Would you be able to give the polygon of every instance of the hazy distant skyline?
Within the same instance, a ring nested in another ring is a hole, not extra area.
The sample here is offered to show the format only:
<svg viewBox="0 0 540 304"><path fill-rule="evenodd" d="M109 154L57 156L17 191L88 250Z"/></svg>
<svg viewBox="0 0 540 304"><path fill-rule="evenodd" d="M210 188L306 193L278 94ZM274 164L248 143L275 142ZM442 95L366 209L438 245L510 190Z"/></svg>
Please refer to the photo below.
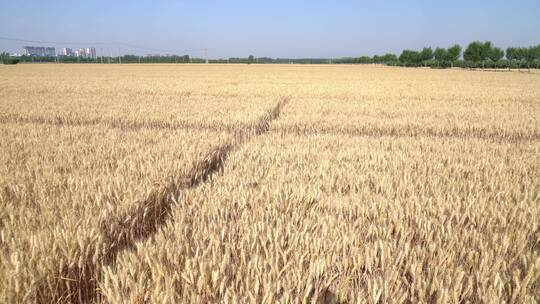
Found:
<svg viewBox="0 0 540 304"><path fill-rule="evenodd" d="M209 58L246 57L251 54L260 57L338 57L380 54L390 52L398 54L405 48L419 49L425 46L447 47L455 43L465 46L473 40L491 40L495 45L505 48L509 46L527 46L540 43L540 1L444 1L409 1L405 3L394 1L342 1L338 4L333 1L276 1L261 3L242 1L227 2L223 1L138 1L134 3L126 1L2 1L0 3L0 36L31 40L101 42L115 41L158 49L177 51L208 48ZM95 45L97 51L142 55L155 52L133 48ZM33 44L0 40L0 51L21 52L22 46ZM57 52L63 47L82 47L87 45L68 44L64 45L40 44L57 47ZM193 56L203 56L203 52L186 52Z"/></svg>

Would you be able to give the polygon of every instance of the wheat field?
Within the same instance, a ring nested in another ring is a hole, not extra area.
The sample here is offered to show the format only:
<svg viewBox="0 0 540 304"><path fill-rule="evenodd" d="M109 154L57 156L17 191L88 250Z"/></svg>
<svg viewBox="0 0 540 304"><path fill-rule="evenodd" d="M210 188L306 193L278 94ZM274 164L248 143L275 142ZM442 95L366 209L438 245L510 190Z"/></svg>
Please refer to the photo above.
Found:
<svg viewBox="0 0 540 304"><path fill-rule="evenodd" d="M418 69L349 65L30 65L0 66L0 303L540 303L540 73Z"/></svg>

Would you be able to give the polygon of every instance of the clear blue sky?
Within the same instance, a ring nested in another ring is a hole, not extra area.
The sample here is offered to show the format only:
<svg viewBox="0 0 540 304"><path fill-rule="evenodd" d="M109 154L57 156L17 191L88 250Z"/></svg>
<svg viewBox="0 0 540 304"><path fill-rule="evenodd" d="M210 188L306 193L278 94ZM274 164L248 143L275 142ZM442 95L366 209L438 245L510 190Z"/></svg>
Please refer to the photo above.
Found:
<svg viewBox="0 0 540 304"><path fill-rule="evenodd" d="M540 43L540 0L506 1L501 0L457 1L316 1L183 1L166 0L118 1L94 1L0 0L0 36L34 40L61 41L117 41L165 50L181 50L207 48L210 58L255 55L277 57L328 57L370 55L387 52L399 53L404 48L416 49L425 46L448 46L456 42L464 46L472 40L489 40L499 47L516 46L526 46ZM23 45L38 45L33 43L11 42L0 40L0 49L19 53ZM125 47L96 46L98 50L142 54L151 52ZM75 47L79 45L51 45L59 49L64 46Z"/></svg>

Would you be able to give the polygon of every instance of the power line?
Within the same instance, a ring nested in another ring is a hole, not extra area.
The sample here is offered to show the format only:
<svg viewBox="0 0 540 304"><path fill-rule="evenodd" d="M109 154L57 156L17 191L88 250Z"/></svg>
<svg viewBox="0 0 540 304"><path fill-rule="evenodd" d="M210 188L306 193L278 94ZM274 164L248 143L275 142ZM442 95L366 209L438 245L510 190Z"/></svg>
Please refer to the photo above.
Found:
<svg viewBox="0 0 540 304"><path fill-rule="evenodd" d="M206 48L197 49L181 50L167 50L154 48L150 48L143 46L121 42L114 42L116 41L108 42L68 42L50 41L36 40L22 39L7 37L0 36L0 40L1 40L32 43L36 43L66 45L100 45L123 46L143 50L150 51L168 53L175 54L191 52L207 52Z"/></svg>
<svg viewBox="0 0 540 304"><path fill-rule="evenodd" d="M16 41L21 42L39 43L52 44L73 44L88 45L92 44L93 45L100 45L113 44L115 43L107 42L68 42L48 41L33 40L4 37L0 36L0 40Z"/></svg>

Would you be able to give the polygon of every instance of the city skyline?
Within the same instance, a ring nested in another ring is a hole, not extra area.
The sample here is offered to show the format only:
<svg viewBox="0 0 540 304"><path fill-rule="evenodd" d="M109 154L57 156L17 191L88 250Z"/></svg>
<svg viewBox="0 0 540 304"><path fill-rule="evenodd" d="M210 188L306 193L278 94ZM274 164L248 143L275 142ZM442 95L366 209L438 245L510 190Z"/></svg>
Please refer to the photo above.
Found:
<svg viewBox="0 0 540 304"><path fill-rule="evenodd" d="M23 50L21 54L17 53L12 53L12 55L19 56L17 55L36 56L44 56L53 57L60 56L77 57L90 58L97 59L97 54L96 49L93 47L76 48L76 49L65 47L61 48L59 52L57 52L55 47L36 45L28 45L23 47Z"/></svg>

